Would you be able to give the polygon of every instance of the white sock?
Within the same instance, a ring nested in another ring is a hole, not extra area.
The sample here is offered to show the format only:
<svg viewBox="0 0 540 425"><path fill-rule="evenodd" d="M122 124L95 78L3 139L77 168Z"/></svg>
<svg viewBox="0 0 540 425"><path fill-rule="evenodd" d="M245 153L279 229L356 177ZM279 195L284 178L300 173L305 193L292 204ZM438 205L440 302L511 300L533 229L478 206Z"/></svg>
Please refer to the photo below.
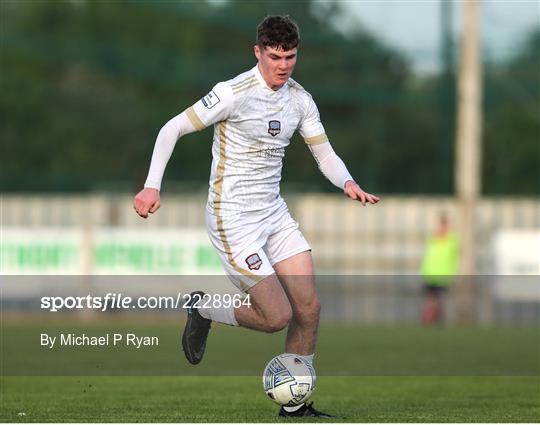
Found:
<svg viewBox="0 0 540 425"><path fill-rule="evenodd" d="M212 306L208 308L199 308L198 311L200 315L204 318L221 323L233 326L239 326L234 313L234 306L232 305L228 307L221 306L217 308Z"/></svg>
<svg viewBox="0 0 540 425"><path fill-rule="evenodd" d="M310 365L313 366L314 354L308 355L301 355L294 353L283 353L286 354L291 354L296 355L296 356L301 358L305 361Z"/></svg>
<svg viewBox="0 0 540 425"><path fill-rule="evenodd" d="M313 366L314 354L310 354L312 355L302 355L298 356L300 357L304 360L310 365Z"/></svg>

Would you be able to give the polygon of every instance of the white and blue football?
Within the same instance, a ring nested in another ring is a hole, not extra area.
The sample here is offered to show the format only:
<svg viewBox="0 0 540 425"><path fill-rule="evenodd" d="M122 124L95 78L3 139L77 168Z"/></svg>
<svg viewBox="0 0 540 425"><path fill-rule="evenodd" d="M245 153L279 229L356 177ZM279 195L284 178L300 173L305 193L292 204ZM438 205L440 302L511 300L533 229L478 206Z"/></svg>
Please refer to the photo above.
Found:
<svg viewBox="0 0 540 425"><path fill-rule="evenodd" d="M276 403L283 406L295 406L303 403L309 399L316 386L316 376L314 368L306 361L299 356L294 354L282 354L273 358L264 369L263 380L264 391L271 400Z"/></svg>

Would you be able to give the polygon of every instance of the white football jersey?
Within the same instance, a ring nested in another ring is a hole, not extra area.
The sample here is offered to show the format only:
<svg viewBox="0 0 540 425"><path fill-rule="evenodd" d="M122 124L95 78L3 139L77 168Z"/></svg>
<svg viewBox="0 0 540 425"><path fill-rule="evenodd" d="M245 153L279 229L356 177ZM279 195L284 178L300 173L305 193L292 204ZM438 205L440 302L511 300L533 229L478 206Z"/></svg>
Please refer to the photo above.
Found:
<svg viewBox="0 0 540 425"><path fill-rule="evenodd" d="M264 80L257 66L228 81L219 83L205 96L186 111L187 115L194 126L199 130L214 124L214 133L212 151L213 157L208 202L209 212L223 216L252 211L267 210L281 201L279 190L283 156L293 134L297 129L308 144L317 144L327 142L327 138L316 106L310 94L297 83L291 79L277 91L270 89Z"/></svg>

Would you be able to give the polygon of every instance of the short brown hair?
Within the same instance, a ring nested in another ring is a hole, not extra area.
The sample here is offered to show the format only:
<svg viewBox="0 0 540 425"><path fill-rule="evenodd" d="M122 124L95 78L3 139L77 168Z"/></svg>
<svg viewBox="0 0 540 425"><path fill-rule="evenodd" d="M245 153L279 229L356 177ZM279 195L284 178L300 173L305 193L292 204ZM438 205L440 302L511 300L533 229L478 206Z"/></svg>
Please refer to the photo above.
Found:
<svg viewBox="0 0 540 425"><path fill-rule="evenodd" d="M298 25L288 16L268 16L257 26L257 45L279 49L286 51L290 50L298 46L300 39Z"/></svg>

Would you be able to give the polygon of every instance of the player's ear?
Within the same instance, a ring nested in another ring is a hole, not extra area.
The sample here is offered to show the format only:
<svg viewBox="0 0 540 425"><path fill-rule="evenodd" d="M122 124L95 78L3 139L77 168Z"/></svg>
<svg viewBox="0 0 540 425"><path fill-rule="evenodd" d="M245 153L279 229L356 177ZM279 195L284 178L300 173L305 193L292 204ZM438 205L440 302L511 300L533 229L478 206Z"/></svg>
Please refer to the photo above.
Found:
<svg viewBox="0 0 540 425"><path fill-rule="evenodd" d="M259 60L260 60L261 55L261 51L259 45L255 45L254 48L254 53L258 61Z"/></svg>

